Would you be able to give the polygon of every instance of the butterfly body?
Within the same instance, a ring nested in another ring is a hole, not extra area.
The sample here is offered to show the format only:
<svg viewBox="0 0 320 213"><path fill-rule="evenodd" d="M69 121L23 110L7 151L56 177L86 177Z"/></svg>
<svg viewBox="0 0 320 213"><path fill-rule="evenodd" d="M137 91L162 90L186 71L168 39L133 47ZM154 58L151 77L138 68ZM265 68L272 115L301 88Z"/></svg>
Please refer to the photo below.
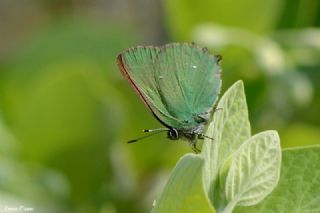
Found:
<svg viewBox="0 0 320 213"><path fill-rule="evenodd" d="M146 46L139 46L129 49L118 55L117 62L121 72L128 81L147 107L153 114L158 121L168 128L168 137L173 140L181 138L187 139L194 147L198 137L202 137L205 126L220 92L221 82L220 78L221 72L219 64L221 57L209 54L207 50L194 44L184 43L172 43L160 47Z"/></svg>

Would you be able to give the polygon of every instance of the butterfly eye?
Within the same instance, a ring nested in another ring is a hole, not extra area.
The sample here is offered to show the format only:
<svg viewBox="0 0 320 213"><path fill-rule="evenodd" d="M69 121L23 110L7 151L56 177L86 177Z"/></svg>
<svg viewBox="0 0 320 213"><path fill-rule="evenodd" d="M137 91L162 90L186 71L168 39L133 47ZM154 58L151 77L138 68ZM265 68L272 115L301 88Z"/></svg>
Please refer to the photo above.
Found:
<svg viewBox="0 0 320 213"><path fill-rule="evenodd" d="M177 130L173 128L172 130L171 128L168 132L168 138L172 140L178 140L179 139L179 135Z"/></svg>

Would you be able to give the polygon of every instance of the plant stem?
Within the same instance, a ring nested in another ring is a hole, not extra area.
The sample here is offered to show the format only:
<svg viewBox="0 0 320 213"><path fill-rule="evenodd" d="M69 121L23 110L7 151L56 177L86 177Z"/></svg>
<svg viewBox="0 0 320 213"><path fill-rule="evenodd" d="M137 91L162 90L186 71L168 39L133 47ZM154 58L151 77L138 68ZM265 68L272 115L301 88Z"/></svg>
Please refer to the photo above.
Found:
<svg viewBox="0 0 320 213"><path fill-rule="evenodd" d="M234 199L230 202L229 202L225 208L226 209L223 209L221 213L232 213L232 212L235 207L237 203L237 201L238 200Z"/></svg>

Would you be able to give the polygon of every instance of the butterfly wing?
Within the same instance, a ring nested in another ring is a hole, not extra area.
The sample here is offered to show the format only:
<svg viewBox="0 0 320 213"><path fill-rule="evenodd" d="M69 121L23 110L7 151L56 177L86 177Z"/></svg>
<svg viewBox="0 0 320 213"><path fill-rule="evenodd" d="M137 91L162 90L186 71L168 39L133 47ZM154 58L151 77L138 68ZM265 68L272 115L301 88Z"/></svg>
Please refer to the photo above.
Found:
<svg viewBox="0 0 320 213"><path fill-rule="evenodd" d="M157 68L155 67L157 56L160 51L160 47L146 46L139 46L132 48L128 49L121 54L118 55L117 59L117 63L121 72L147 107L148 107L157 119L166 126L170 127L178 125L178 120L174 117L171 116L167 109L162 100L162 93L159 92L160 90L156 77L156 73L153 71Z"/></svg>
<svg viewBox="0 0 320 213"><path fill-rule="evenodd" d="M173 43L160 47L137 47L129 50L118 56L118 64L123 73L147 106L148 106L158 119L168 126L178 128L188 128L197 125L197 121L194 117L209 110L213 105L217 99L221 84L220 75L220 69L218 63L218 58L211 55L205 50L193 44L183 43Z"/></svg>
<svg viewBox="0 0 320 213"><path fill-rule="evenodd" d="M208 53L206 49L202 49L194 44L189 44L187 43L181 44L174 43L164 46L158 55L155 72L159 75L163 76L162 81L158 83L162 93L167 94L164 98L167 104L169 113L183 121L181 127L186 128L191 127L197 124L196 118L194 117L211 109L217 98L220 91L221 84L220 75L219 58L216 57Z"/></svg>

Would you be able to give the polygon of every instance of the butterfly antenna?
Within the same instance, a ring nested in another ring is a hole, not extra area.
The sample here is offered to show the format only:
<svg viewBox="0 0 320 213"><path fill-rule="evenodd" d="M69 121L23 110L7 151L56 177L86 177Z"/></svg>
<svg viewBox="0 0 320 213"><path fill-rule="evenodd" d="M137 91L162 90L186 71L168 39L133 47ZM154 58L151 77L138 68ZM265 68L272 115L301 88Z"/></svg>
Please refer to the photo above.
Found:
<svg viewBox="0 0 320 213"><path fill-rule="evenodd" d="M152 133L138 138L136 139L131 140L126 143L133 143L141 140L152 136L156 134L158 134L164 131L168 131L168 129L166 128L160 128L156 129L146 129L142 131L145 132L152 132Z"/></svg>
<svg viewBox="0 0 320 213"><path fill-rule="evenodd" d="M158 131L162 132L160 131L166 131L170 129L167 128L159 128L155 129L144 129L143 132L160 132Z"/></svg>

